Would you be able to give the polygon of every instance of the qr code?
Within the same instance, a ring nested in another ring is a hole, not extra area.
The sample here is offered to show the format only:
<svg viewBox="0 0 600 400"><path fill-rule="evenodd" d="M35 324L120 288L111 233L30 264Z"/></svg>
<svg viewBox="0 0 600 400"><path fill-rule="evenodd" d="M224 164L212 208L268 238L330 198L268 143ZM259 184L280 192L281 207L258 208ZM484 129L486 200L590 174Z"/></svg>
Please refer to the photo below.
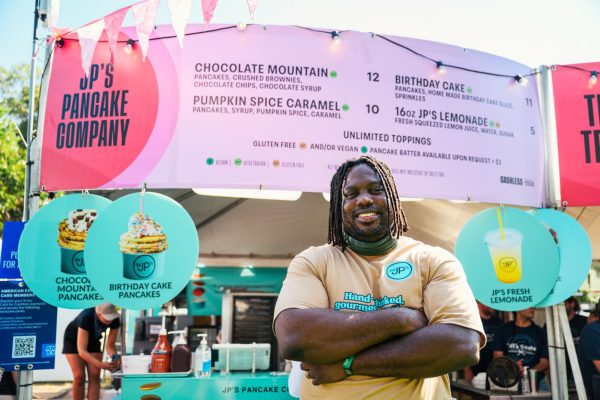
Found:
<svg viewBox="0 0 600 400"><path fill-rule="evenodd" d="M30 358L35 357L36 340L36 336L14 336L13 339L12 354L12 358Z"/></svg>

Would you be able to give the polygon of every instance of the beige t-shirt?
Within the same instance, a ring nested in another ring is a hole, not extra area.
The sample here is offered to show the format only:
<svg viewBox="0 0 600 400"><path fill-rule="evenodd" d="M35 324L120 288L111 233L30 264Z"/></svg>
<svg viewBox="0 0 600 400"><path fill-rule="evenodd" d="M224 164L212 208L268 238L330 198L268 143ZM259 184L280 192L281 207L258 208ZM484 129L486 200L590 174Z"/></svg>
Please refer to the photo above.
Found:
<svg viewBox="0 0 600 400"><path fill-rule="evenodd" d="M281 311L290 308L325 308L343 311L358 312L374 311L394 304L422 310L427 317L430 325L442 323L463 326L480 332L482 347L485 342L485 336L472 291L468 285L461 265L452 254L440 248L426 245L407 237L401 237L396 248L384 256L364 258L348 248L344 253L339 248L329 245L309 248L294 258L290 266L275 308L275 320ZM303 379L301 386L301 399L425 399L429 400L450 399L450 388L447 376L424 379L404 379L393 377L371 377L354 375L337 383L314 386L309 379Z"/></svg>

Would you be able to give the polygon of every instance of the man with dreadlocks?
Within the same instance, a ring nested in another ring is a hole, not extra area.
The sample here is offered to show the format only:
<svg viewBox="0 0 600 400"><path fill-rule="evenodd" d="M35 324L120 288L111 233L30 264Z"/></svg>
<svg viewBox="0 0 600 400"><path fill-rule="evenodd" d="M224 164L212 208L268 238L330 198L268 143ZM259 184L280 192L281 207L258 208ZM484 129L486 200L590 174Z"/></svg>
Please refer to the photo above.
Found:
<svg viewBox="0 0 600 400"><path fill-rule="evenodd" d="M486 340L475 302L461 266L454 256L443 249L429 246L405 236L408 226L391 172L385 164L371 157L363 157L343 163L332 178L328 245L312 247L299 254L291 263L276 306L274 328L284 358L301 361L305 375L300 388L300 399L451 399L447 373L477 363L479 348Z"/></svg>

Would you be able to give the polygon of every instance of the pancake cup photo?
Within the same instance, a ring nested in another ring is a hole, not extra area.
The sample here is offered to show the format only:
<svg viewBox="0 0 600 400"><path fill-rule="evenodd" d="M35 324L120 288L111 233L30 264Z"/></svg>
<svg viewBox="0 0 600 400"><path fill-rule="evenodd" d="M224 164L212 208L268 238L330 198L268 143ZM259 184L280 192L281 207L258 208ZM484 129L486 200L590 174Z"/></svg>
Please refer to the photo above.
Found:
<svg viewBox="0 0 600 400"><path fill-rule="evenodd" d="M138 280L146 280L159 278L163 276L165 260L165 254L168 246L166 236L161 225L155 221L148 215L137 212L130 217L128 225L128 231L121 235L119 244L121 252L123 253L123 277L127 279Z"/></svg>
<svg viewBox="0 0 600 400"><path fill-rule="evenodd" d="M82 275L86 273L85 264L83 256L83 252L88 231L97 215L96 210L90 209L79 209L69 212L68 217L59 223L57 242L61 250L61 272L73 275Z"/></svg>
<svg viewBox="0 0 600 400"><path fill-rule="evenodd" d="M485 234L484 239L489 251L494 268L495 273L497 278L500 282L510 284L518 282L522 276L522 246L523 236L519 231L512 229L495 229Z"/></svg>

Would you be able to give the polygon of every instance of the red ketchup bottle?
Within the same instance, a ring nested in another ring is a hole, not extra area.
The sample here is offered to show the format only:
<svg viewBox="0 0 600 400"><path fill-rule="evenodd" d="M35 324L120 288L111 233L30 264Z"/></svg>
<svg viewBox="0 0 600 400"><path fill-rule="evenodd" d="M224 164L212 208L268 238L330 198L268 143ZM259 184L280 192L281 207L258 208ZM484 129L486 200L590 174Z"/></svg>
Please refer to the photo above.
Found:
<svg viewBox="0 0 600 400"><path fill-rule="evenodd" d="M151 365L150 372L155 373L163 373L170 372L170 368L171 358L172 349L167 339L167 332L165 328L161 328L159 335L158 340L152 351L151 356Z"/></svg>

